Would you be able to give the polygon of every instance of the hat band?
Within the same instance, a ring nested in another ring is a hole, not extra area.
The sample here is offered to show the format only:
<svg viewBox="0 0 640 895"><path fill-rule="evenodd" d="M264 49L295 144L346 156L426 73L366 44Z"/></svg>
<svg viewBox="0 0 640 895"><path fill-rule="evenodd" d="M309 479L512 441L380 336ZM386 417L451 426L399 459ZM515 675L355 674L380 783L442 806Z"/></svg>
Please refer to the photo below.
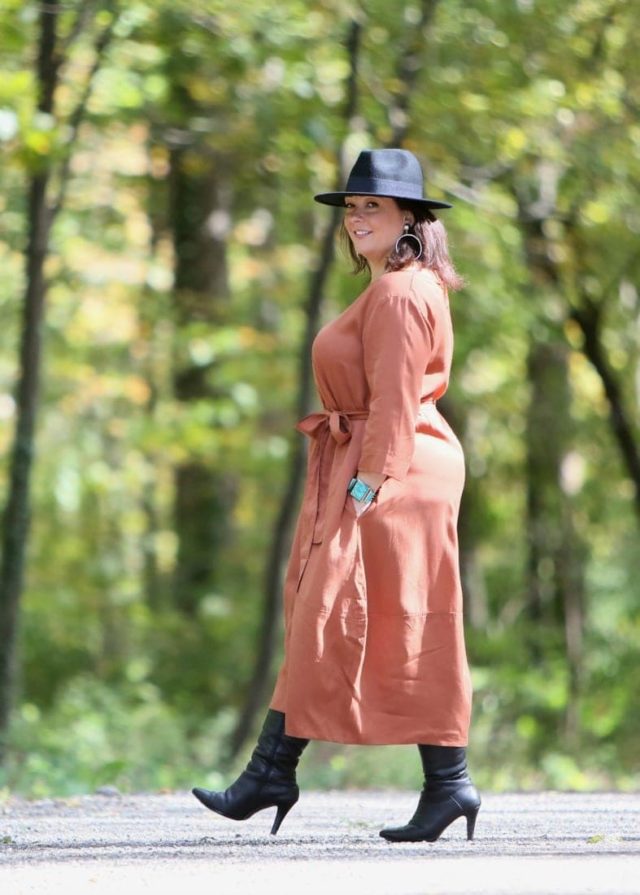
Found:
<svg viewBox="0 0 640 895"><path fill-rule="evenodd" d="M349 179L345 191L348 195L350 192L374 195L382 195L387 194L391 197L395 197L411 199L422 200L422 192L418 186L393 180L389 180L353 177Z"/></svg>

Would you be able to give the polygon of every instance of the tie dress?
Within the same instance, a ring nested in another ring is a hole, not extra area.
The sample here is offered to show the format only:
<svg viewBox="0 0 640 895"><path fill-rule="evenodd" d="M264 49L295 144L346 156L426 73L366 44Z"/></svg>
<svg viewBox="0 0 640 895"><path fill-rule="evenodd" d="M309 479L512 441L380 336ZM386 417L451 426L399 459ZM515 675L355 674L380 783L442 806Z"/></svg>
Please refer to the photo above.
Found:
<svg viewBox="0 0 640 895"><path fill-rule="evenodd" d="M287 735L351 744L402 744L467 745L471 691L464 639L456 521L464 482L464 459L460 443L435 404L447 389L453 349L453 334L447 296L430 270L387 272L371 283L345 311L321 329L313 343L312 356L315 381L323 410L305 417L296 427L309 438L307 476L284 585L285 651L270 707L285 713ZM371 506L358 517L346 488L357 470L388 475Z"/></svg>

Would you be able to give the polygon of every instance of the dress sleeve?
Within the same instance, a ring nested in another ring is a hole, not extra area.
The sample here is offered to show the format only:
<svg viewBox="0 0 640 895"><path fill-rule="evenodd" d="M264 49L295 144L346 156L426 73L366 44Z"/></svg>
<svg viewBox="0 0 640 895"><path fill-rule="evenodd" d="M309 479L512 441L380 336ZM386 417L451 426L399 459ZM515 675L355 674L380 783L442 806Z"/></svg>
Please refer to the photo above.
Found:
<svg viewBox="0 0 640 895"><path fill-rule="evenodd" d="M387 288L371 295L370 306L365 316L362 333L364 368L369 391L369 416L366 423L359 465L360 470L382 474L401 480L406 476L414 451L415 426L420 402L422 380L433 345L433 334L426 305L422 308L419 298L410 292L398 294L392 293Z"/></svg>

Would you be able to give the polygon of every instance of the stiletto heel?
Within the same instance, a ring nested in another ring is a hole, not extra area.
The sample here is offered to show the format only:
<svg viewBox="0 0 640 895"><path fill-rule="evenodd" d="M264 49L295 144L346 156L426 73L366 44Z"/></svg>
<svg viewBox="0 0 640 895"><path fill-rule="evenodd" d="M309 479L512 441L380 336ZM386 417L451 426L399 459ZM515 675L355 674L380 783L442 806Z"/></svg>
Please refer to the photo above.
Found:
<svg viewBox="0 0 640 895"><path fill-rule="evenodd" d="M273 824L270 833L272 835L276 835L284 819L296 802L289 802L291 803L282 804L277 806L277 810Z"/></svg>
<svg viewBox="0 0 640 895"><path fill-rule="evenodd" d="M467 824L467 840L473 840L476 820L479 811L479 807L472 811L466 814Z"/></svg>

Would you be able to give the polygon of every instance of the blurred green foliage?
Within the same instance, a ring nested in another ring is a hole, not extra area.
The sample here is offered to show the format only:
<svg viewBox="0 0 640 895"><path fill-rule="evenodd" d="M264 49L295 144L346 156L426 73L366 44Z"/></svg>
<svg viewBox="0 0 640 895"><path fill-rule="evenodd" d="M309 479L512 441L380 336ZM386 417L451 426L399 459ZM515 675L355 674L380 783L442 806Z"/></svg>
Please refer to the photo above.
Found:
<svg viewBox="0 0 640 895"><path fill-rule="evenodd" d="M357 4L207 0L199 4L130 2L118 12L114 41L98 76L73 158L66 208L56 224L50 258L44 386L37 442L32 535L22 621L20 701L0 785L36 796L86 791L107 783L134 790L220 783L224 745L243 700L258 637L264 568L290 456L304 300L326 214L310 197L334 182L349 68L344 45L351 15L363 21L358 114L350 123L345 148L350 160L365 146L386 144L398 114L398 59L420 12L415 2ZM637 188L640 180L640 63L631 43L640 25L639 8L601 0L454 0L437 4L424 33L424 65L412 100L406 146L424 157L431 192L450 195L456 206L447 216L452 252L468 286L452 300L458 344L450 395L462 420L472 502L469 523L486 601L485 619L468 630L475 689L472 761L478 781L486 788L632 786L637 777L640 610L640 555L632 487L610 430L602 386L586 359L568 310L584 291L604 308L602 339L638 433L640 322ZM558 325L569 347L573 443L566 462L578 534L586 545L584 635L577 728L568 729L569 680L562 630L548 618L536 625L527 617L525 524L527 353L530 338ZM40 164L65 154L70 111L91 62L91 27L74 46L60 89L60 122L35 113L33 62L37 4L9 2L0 11L0 148L0 505L5 495L22 290L26 178ZM219 221L225 232L232 300L221 326L177 323L173 301L168 150L177 140L209 150L231 194L231 220ZM195 618L180 614L171 595L177 545L173 514L174 466L193 457L224 472L238 489L226 546L217 558L220 588L202 600ZM350 749L314 743L300 773L303 784L319 786L416 786L418 759L409 748ZM544 181L547 167L554 208L545 232L563 280L556 291L536 281L525 254L514 193ZM213 395L199 402L177 404L171 386L176 354L208 368ZM325 320L341 310L361 289L341 259L332 273L323 311ZM152 585L145 576L150 557L157 572Z"/></svg>

